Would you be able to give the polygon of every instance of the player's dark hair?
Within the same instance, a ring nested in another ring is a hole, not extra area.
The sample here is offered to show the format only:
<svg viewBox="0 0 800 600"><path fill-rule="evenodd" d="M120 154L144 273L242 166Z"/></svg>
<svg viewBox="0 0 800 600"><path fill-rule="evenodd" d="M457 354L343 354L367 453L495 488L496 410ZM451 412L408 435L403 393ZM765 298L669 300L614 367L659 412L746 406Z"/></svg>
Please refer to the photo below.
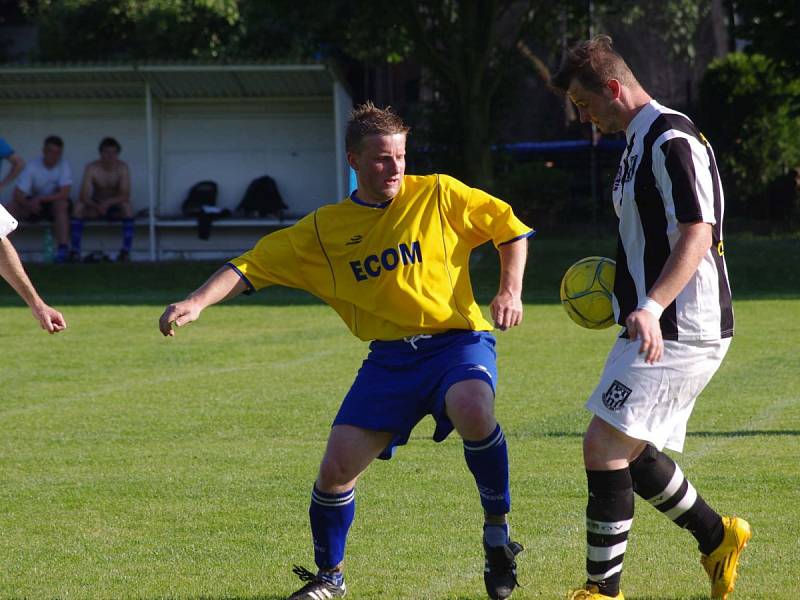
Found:
<svg viewBox="0 0 800 600"><path fill-rule="evenodd" d="M114 147L118 153L121 152L121 146L115 138L111 137L106 137L101 140L97 150L101 153L104 148Z"/></svg>
<svg viewBox="0 0 800 600"><path fill-rule="evenodd" d="M354 152L358 150L363 139L370 135L383 135L406 134L411 130L396 113L389 107L382 109L376 107L370 100L356 107L351 113L347 126L345 141L346 152Z"/></svg>
<svg viewBox="0 0 800 600"><path fill-rule="evenodd" d="M64 143L62 138L56 135L50 135L45 138L44 143L45 146L49 145L53 145L63 149Z"/></svg>
<svg viewBox="0 0 800 600"><path fill-rule="evenodd" d="M601 93L608 80L615 79L628 86L639 85L632 72L624 60L612 47L613 42L611 36L600 34L589 40L578 43L567 50L559 70L552 78L550 84L555 91L565 93L574 79L588 90L597 93Z"/></svg>

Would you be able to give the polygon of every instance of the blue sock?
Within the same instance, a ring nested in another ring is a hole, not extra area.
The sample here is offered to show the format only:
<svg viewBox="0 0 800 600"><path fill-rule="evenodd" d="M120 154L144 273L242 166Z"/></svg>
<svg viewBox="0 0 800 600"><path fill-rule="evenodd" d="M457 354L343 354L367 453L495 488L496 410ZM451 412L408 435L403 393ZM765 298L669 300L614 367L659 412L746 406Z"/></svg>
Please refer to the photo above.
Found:
<svg viewBox="0 0 800 600"><path fill-rule="evenodd" d="M490 515L504 515L510 511L510 503L509 470L507 444L502 430L499 423L495 430L485 439L478 441L464 441L464 453L467 465L474 476L485 512Z"/></svg>
<svg viewBox="0 0 800 600"><path fill-rule="evenodd" d="M69 248L66 244L59 244L57 249L55 258L56 262L64 262L67 256Z"/></svg>
<svg viewBox="0 0 800 600"><path fill-rule="evenodd" d="M337 586L341 587L344 582L344 575L342 571L324 571L320 570L317 575L322 580Z"/></svg>
<svg viewBox="0 0 800 600"><path fill-rule="evenodd" d="M340 494L330 494L319 491L314 485L309 511L316 564L321 569L333 569L343 561L347 535L355 514L355 488Z"/></svg>
<svg viewBox="0 0 800 600"><path fill-rule="evenodd" d="M483 538L487 545L491 547L502 546L508 544L510 540L510 529L508 523L500 524L495 524L485 523L483 529Z"/></svg>
<svg viewBox="0 0 800 600"><path fill-rule="evenodd" d="M123 219L122 224L123 236L122 249L130 253L134 232L134 219Z"/></svg>
<svg viewBox="0 0 800 600"><path fill-rule="evenodd" d="M84 223L82 219L71 219L71 246L74 251L80 254L81 250L82 237L83 227Z"/></svg>

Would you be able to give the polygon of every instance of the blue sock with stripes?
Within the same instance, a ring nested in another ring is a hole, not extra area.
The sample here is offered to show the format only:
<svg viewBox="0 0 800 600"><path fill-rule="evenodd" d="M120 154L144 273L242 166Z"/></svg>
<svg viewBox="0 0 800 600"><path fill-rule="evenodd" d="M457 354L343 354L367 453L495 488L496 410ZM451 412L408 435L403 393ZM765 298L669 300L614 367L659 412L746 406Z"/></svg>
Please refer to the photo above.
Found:
<svg viewBox="0 0 800 600"><path fill-rule="evenodd" d="M316 564L321 569L333 569L343 561L347 535L355 514L355 488L340 494L330 494L319 491L315 485L312 491L309 511Z"/></svg>
<svg viewBox="0 0 800 600"><path fill-rule="evenodd" d="M464 453L467 465L475 478L484 511L490 515L503 515L509 512L510 508L509 466L507 446L501 426L498 424L494 431L485 439L478 441L463 441Z"/></svg>

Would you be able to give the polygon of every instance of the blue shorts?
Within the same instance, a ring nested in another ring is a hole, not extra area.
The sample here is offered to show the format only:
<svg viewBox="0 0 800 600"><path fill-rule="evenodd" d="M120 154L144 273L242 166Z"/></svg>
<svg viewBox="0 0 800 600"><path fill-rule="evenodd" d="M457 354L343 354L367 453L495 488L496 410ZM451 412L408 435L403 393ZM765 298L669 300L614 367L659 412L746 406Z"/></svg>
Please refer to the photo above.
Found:
<svg viewBox="0 0 800 600"><path fill-rule="evenodd" d="M454 428L445 412L445 394L452 385L464 380L479 379L489 384L495 393L497 377L495 339L490 332L454 330L426 338L415 337L396 341L375 341L370 344L370 350L340 408L333 425L350 425L370 430L393 432L395 436L379 458L388 459L393 455L395 447L407 443L412 430L423 417L429 414L437 421L433 439L437 442L443 441Z"/></svg>

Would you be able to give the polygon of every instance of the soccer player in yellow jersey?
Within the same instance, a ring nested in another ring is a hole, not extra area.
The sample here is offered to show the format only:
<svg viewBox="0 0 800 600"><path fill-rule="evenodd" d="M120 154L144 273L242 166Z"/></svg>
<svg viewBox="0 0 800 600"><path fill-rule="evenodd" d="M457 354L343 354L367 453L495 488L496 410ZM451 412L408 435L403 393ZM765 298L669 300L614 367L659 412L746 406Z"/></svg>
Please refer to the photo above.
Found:
<svg viewBox="0 0 800 600"><path fill-rule="evenodd" d="M338 204L323 206L294 225L263 237L252 250L226 264L185 300L168 306L160 320L160 331L167 337L175 334L174 328L196 320L205 307L241 293L276 284L307 290L331 305L358 338L371 342L369 352L335 418L311 496L310 517L317 574L297 566L294 571L305 583L289 600L332 598L345 595L343 565L346 536L355 515L355 481L375 458L390 459L396 447L406 443L412 429L428 413L436 420L435 441L442 441L454 428L463 439L466 462L475 479L485 516L483 543L486 560L484 578L490 598L508 598L517 584L515 557L523 547L510 539L506 516L510 509L507 445L493 408L497 373L492 325L484 319L472 293L468 267L471 249L489 240L498 248L501 261L500 287L490 306L494 324L502 330L518 325L522 319L521 288L531 229L518 220L506 203L445 175L405 176L405 147L408 128L394 112L366 103L352 113L346 136L347 159L357 175L358 189Z"/></svg>

